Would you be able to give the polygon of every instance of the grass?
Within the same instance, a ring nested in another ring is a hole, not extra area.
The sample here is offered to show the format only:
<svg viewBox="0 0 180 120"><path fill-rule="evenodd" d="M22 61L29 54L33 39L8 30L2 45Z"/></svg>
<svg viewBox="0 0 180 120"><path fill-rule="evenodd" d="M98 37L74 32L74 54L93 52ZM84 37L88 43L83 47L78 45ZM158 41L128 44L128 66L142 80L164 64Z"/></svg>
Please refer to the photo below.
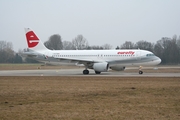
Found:
<svg viewBox="0 0 180 120"><path fill-rule="evenodd" d="M37 120L41 119L62 120L81 120L83 119L92 120L96 119L101 120L108 120L112 119L114 120L127 119L129 120L138 119L142 120L147 119L167 120L171 119L176 120L180 119L180 78L153 78L149 77L145 78L130 78L108 77L40 77L32 77L0 77L0 120L8 120L17 119L29 120L33 119Z"/></svg>

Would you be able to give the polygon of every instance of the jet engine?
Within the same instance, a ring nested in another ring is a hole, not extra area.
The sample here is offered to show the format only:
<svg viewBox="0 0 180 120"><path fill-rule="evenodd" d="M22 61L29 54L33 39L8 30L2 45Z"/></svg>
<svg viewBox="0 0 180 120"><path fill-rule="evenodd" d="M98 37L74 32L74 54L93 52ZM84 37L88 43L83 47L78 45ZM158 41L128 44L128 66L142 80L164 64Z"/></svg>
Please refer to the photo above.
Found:
<svg viewBox="0 0 180 120"><path fill-rule="evenodd" d="M122 71L126 68L123 66L113 66L109 68L116 71Z"/></svg>
<svg viewBox="0 0 180 120"><path fill-rule="evenodd" d="M109 65L107 62L104 62L100 63L94 63L93 65L93 69L98 72L107 72Z"/></svg>

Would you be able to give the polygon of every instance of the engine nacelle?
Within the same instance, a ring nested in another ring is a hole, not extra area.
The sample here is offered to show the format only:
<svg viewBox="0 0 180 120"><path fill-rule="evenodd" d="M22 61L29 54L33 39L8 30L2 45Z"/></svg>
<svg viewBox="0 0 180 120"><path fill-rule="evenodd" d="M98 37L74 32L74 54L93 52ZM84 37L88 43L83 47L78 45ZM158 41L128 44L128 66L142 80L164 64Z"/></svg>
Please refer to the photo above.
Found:
<svg viewBox="0 0 180 120"><path fill-rule="evenodd" d="M109 68L116 71L122 71L126 68L123 66L113 66Z"/></svg>
<svg viewBox="0 0 180 120"><path fill-rule="evenodd" d="M98 72L107 72L109 65L107 62L102 62L104 63L94 63L93 65L93 69Z"/></svg>

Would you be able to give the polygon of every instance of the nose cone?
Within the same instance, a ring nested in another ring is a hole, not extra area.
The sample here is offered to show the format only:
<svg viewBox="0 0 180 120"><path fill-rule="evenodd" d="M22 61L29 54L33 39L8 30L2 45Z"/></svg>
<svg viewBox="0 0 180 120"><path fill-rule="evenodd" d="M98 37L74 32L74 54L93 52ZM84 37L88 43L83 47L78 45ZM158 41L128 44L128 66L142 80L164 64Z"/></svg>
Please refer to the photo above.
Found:
<svg viewBox="0 0 180 120"><path fill-rule="evenodd" d="M161 60L158 56L157 58L159 59L155 60L155 61L157 65L161 63Z"/></svg>

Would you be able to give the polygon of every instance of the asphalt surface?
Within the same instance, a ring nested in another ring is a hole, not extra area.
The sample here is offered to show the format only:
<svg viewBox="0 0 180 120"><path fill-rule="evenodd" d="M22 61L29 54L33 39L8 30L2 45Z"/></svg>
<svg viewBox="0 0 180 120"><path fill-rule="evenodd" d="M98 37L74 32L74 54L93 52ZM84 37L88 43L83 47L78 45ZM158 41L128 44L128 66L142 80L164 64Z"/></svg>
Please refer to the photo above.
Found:
<svg viewBox="0 0 180 120"><path fill-rule="evenodd" d="M82 71L84 70L82 69L59 69L47 70L43 70L39 69L37 70L8 70L0 71L0 76L99 76L116 77L180 77L180 73L145 73L141 75L140 75L137 70L137 73L127 73L123 71L121 72L111 72L113 71L107 72L103 72L100 74L95 74L93 70L88 70L91 72L87 75L83 75Z"/></svg>

